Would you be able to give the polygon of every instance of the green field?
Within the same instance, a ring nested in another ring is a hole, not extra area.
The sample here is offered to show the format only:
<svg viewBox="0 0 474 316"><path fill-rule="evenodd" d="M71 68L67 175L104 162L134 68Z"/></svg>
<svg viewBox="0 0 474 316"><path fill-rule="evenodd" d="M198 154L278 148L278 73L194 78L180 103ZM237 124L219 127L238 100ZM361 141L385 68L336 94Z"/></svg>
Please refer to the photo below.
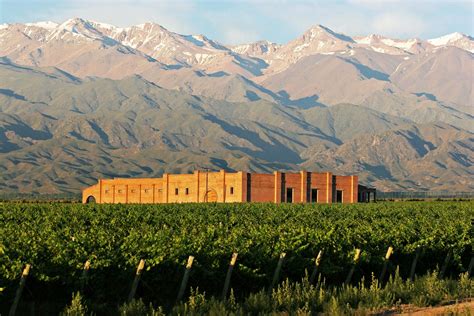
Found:
<svg viewBox="0 0 474 316"><path fill-rule="evenodd" d="M349 312L364 308L375 309L405 303L421 305L436 304L446 300L473 296L473 281L468 279L467 272L472 257L474 241L474 202L408 202L347 205L245 204L117 205L39 204L0 203L0 289L0 314L7 314L15 295L23 267L28 263L33 266L18 311L41 313L59 313L71 302L72 293L80 291L87 309L98 314L116 314L118 309L127 299L139 260L144 259L146 263L135 297L164 311L206 313L213 311L243 313L290 311L330 311L337 308ZM238 252L238 260L231 279L232 297L225 302L219 300L232 252ZM174 306L187 260L190 255L195 257L183 300L189 303ZM271 293L269 289L279 257L283 251L286 255L279 279L283 283ZM324 251L319 269L321 281L310 285L307 277L314 269L316 256L320 250ZM354 263L353 259L356 248L363 250L351 280L352 286L341 286ZM384 264L384 257L390 245L395 251L388 261L386 279L377 281ZM415 282L408 281L412 263L418 250ZM122 307L122 311L144 308L141 302ZM82 277L84 264L88 260L92 263L86 280ZM430 295L422 291L426 288L435 288Z"/></svg>

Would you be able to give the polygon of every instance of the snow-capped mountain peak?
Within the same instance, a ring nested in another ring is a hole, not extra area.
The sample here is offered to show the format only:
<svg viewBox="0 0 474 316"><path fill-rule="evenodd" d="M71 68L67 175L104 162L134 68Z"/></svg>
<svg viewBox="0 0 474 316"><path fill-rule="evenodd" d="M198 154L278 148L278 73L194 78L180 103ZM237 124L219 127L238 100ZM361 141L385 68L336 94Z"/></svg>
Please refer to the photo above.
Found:
<svg viewBox="0 0 474 316"><path fill-rule="evenodd" d="M38 21L40 22L31 23L27 23L24 25L38 27L43 28L49 30L51 30L57 28L59 24L55 22L49 21Z"/></svg>
<svg viewBox="0 0 474 316"><path fill-rule="evenodd" d="M383 38L381 35L375 34L370 34L370 35L363 37L354 37L354 41L359 44L368 45L373 43L378 42Z"/></svg>
<svg viewBox="0 0 474 316"><path fill-rule="evenodd" d="M470 36L455 32L439 38L429 40L411 39L394 39L375 34L358 37L352 37L336 32L325 26L317 24L307 30L297 38L283 45L264 40L235 46L225 46L201 34L185 35L173 32L154 22L149 22L127 27L118 27L110 24L78 18L72 18L60 24L49 21L44 22L4 24L0 25L0 55L23 51L22 40L26 41L33 51L45 43L51 46L57 45L61 50L65 43L69 45L85 45L90 42L92 47L113 47L122 51L136 51L167 65L178 65L189 67L196 65L213 71L224 64L230 67L252 68L252 73L260 73L266 66L276 72L287 68L302 58L318 54L328 55L343 54L353 55L359 50L368 50L383 54L407 56L433 50L445 46L453 46L474 53L474 41Z"/></svg>
<svg viewBox="0 0 474 316"><path fill-rule="evenodd" d="M148 21L150 22L147 22L132 26L130 28L126 28L129 29L131 28L138 29L145 31L150 31L157 30L169 32L165 27L157 23Z"/></svg>
<svg viewBox="0 0 474 316"><path fill-rule="evenodd" d="M335 32L329 28L320 24L317 24L308 29L303 35L303 37L306 41L335 39L348 42L354 42L354 41L351 37L338 33Z"/></svg>
<svg viewBox="0 0 474 316"><path fill-rule="evenodd" d="M317 54L322 54L333 53L347 50L352 48L355 43L351 37L337 33L326 27L318 24L310 28L298 38L282 46L275 54L276 59L285 61L290 64L306 56Z"/></svg>
<svg viewBox="0 0 474 316"><path fill-rule="evenodd" d="M408 53L416 53L424 49L424 45L422 41L416 38L406 39L396 39L385 37L381 35L377 34L372 34L368 36L354 37L355 42L363 47L368 48L380 53L385 53L395 55L402 55ZM417 47L421 45L421 48Z"/></svg>
<svg viewBox="0 0 474 316"><path fill-rule="evenodd" d="M232 51L237 53L255 57L260 56L271 54L278 50L282 45L266 40L261 40L256 42L244 44L237 45L230 47Z"/></svg>
<svg viewBox="0 0 474 316"><path fill-rule="evenodd" d="M80 25L83 25L89 22L81 18L72 18L65 21L59 25L58 26L57 28L66 30L72 32L74 32L76 27Z"/></svg>
<svg viewBox="0 0 474 316"><path fill-rule="evenodd" d="M102 29L113 30L118 29L117 27L111 24L101 22L93 21L89 21L90 24L94 25L94 26Z"/></svg>
<svg viewBox="0 0 474 316"><path fill-rule="evenodd" d="M82 38L88 40L102 40L104 37L104 35L97 27L93 22L80 18L72 18L62 23L55 28L50 31L52 31L48 39L49 40L67 38L72 36L78 38Z"/></svg>
<svg viewBox="0 0 474 316"><path fill-rule="evenodd" d="M429 39L428 42L433 45L436 46L440 46L449 44L464 38L464 37L468 37L467 36L463 34L458 32L453 32L455 33L448 34L437 38Z"/></svg>
<svg viewBox="0 0 474 316"><path fill-rule="evenodd" d="M447 35L432 39L429 39L427 42L434 46L438 47L443 46L455 46L462 49L466 50L474 54L474 42L472 37L458 32L447 34Z"/></svg>

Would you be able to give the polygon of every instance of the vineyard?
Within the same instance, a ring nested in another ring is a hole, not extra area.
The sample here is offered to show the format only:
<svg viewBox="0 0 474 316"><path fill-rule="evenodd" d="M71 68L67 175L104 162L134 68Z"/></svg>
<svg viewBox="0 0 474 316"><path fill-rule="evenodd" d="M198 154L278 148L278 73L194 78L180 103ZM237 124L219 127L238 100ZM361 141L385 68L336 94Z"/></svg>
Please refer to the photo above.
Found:
<svg viewBox="0 0 474 316"><path fill-rule="evenodd" d="M408 202L347 205L243 204L93 205L0 203L0 289L0 314L8 314L18 289L22 272L28 263L32 266L16 313L58 314L70 303L73 293L79 292L84 303L96 314L116 314L119 307L129 299L131 288L136 285L135 302L139 309L152 304L155 313L177 311L182 314L195 308L198 301L212 302L222 310L228 308L238 314L256 312L255 306L261 306L261 311L296 311L302 308L321 311L338 305L337 300L344 301L342 305L357 308L361 298L357 296L375 289L386 299L368 307L390 306L399 299L403 303L413 303L409 295L393 296L389 289L412 291L426 287L426 282L437 285L444 294L439 299L418 304L436 303L444 299L473 297L473 282L467 274L473 263L472 258L474 242L474 201L460 202ZM235 261L225 302L220 299L233 252ZM189 303L176 305L184 274L188 277L182 301ZM144 266L137 279L137 267L142 259ZM317 277L312 279L316 264L318 254ZM192 266L187 267L189 256L193 256ZM292 297L293 301L287 302L284 297ZM391 246L394 254L386 252Z"/></svg>

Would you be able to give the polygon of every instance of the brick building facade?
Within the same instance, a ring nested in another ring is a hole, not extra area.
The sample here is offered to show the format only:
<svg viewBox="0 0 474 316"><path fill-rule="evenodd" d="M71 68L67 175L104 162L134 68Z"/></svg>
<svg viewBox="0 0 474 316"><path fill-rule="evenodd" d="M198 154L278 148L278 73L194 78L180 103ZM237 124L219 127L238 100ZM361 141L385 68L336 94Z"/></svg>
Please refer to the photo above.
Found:
<svg viewBox="0 0 474 316"><path fill-rule="evenodd" d="M218 172L210 172L196 171L192 174L164 174L162 178L126 178L102 179L96 184L83 190L82 197L82 203L177 203L200 202L270 202L279 203L283 202L292 203L331 203L335 202L346 203L354 203L358 201L358 176L338 176L328 172L321 173L302 171L298 173L286 173L277 171L272 174L237 172L226 172L222 170Z"/></svg>

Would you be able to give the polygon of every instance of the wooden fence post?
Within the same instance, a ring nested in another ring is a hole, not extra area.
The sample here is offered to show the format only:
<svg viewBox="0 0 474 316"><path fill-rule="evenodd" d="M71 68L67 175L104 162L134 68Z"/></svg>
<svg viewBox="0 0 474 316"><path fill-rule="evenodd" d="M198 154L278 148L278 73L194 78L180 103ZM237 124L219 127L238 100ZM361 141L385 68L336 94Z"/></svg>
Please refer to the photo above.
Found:
<svg viewBox="0 0 474 316"><path fill-rule="evenodd" d="M234 266L235 266L238 254L237 253L233 253L231 259L228 269L222 293L222 299L225 300L227 295L228 290L230 285L231 277Z"/></svg>
<svg viewBox="0 0 474 316"><path fill-rule="evenodd" d="M26 264L21 276L20 283L15 296L14 301L11 307L9 312L9 316L13 316L16 314L16 310L18 305L24 288L26 283L26 280L29 274L31 268L31 264Z"/></svg>
<svg viewBox="0 0 474 316"><path fill-rule="evenodd" d="M353 258L353 263L344 283L345 284L347 285L348 284L351 282L352 276L355 270L355 268L358 262L360 257L361 249L356 249L355 251L354 260Z"/></svg>
<svg viewBox="0 0 474 316"><path fill-rule="evenodd" d="M145 261L144 259L141 259L139 263L137 268L135 277L129 294L128 301L132 301L133 297L134 298L143 270L144 269Z"/></svg>
<svg viewBox="0 0 474 316"><path fill-rule="evenodd" d="M187 284L189 277L190 270L191 270L194 259L194 257L189 255L185 271L181 284L176 301L179 302L182 300Z"/></svg>
<svg viewBox="0 0 474 316"><path fill-rule="evenodd" d="M315 265L312 273L309 280L310 284L313 284L318 274L318 272L321 260L323 254L323 250L320 250L315 260Z"/></svg>
<svg viewBox="0 0 474 316"><path fill-rule="evenodd" d="M382 271L380 275L379 280L380 284L382 284L385 276L388 265L389 259L393 252L393 247L390 246L388 249L384 258L384 263Z"/></svg>
<svg viewBox="0 0 474 316"><path fill-rule="evenodd" d="M281 269L283 265L285 257L286 257L286 252L285 254L284 252L280 254L279 261L278 260L277 266L274 273L272 281L271 286L269 289L269 293L271 293L271 292L274 287L278 282Z"/></svg>
<svg viewBox="0 0 474 316"><path fill-rule="evenodd" d="M420 256L421 251L421 247L417 247L415 256L412 262L411 268L410 271L410 280L413 281L414 279L416 268L417 262Z"/></svg>

